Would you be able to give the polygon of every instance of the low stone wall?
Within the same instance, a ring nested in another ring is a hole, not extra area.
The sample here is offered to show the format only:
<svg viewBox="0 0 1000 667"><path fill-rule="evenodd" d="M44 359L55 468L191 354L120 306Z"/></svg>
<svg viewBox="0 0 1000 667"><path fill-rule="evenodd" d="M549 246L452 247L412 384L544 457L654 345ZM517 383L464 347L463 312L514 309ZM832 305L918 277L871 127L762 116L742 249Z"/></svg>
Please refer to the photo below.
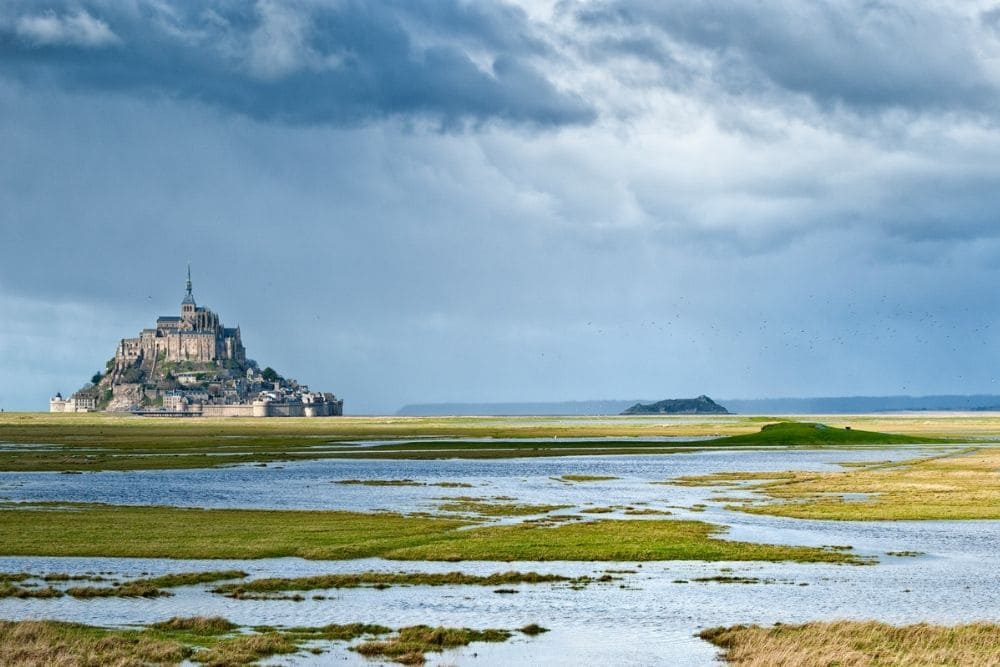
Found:
<svg viewBox="0 0 1000 667"><path fill-rule="evenodd" d="M300 417L305 416L304 405L301 403L267 403L264 416L271 417Z"/></svg>
<svg viewBox="0 0 1000 667"><path fill-rule="evenodd" d="M201 416L206 417L253 417L253 406L249 404L227 405L218 405L206 404L201 406Z"/></svg>

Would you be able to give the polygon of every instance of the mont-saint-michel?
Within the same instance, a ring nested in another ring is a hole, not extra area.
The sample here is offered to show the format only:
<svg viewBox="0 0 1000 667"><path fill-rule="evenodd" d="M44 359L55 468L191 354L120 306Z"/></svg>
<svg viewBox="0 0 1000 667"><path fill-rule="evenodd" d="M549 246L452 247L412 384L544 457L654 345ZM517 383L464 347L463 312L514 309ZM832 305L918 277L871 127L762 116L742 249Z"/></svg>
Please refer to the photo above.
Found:
<svg viewBox="0 0 1000 667"><path fill-rule="evenodd" d="M230 328L223 325L218 314L195 302L189 267L179 316L159 316L154 328L143 329L138 337L121 339L113 357L107 361L104 372L95 374L89 383L66 399L58 392L50 401L50 412L123 412L151 416L206 417L339 416L343 414L343 401L331 393L314 391L293 379L286 379L269 367L261 369L256 361L247 358L240 327Z"/></svg>

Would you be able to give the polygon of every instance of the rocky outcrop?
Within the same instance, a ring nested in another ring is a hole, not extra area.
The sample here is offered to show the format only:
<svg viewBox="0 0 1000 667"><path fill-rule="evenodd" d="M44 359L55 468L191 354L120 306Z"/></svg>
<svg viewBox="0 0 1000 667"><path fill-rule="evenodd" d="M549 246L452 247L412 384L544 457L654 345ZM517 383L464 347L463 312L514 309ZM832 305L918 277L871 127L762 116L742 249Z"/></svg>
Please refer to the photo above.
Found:
<svg viewBox="0 0 1000 667"><path fill-rule="evenodd" d="M729 414L728 410L704 394L696 398L684 399L668 399L649 404L637 403L624 411L622 415L663 414Z"/></svg>

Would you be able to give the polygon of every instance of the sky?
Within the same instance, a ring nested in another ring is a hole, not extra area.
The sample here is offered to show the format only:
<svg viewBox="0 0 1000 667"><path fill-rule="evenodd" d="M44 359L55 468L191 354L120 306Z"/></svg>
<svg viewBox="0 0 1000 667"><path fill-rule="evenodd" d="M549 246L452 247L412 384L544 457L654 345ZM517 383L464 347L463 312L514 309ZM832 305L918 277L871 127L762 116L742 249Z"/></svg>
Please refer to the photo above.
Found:
<svg viewBox="0 0 1000 667"><path fill-rule="evenodd" d="M45 410L49 395L76 390L113 355L117 341L178 310L190 260L196 299L242 330L249 356L301 381L344 398L348 414L392 413L405 403L659 398L998 393L1000 371L1000 3L905 0L815 2L374 0L4 0L0 5L0 409Z"/></svg>

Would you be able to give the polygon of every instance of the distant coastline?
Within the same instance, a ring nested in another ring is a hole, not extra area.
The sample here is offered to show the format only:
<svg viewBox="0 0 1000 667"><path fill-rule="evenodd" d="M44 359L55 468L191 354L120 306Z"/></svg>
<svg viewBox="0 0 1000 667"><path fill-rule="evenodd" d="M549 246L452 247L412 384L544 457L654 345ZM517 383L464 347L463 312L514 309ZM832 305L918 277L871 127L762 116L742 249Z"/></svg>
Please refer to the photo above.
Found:
<svg viewBox="0 0 1000 667"><path fill-rule="evenodd" d="M968 395L801 397L747 399L718 399L733 414L846 414L892 412L943 411L1000 411L1000 395L974 394ZM633 399L623 400L618 399L552 402L488 402L472 403L454 402L407 404L395 413L400 416L434 416L457 415L512 416L594 416L617 415L636 403L650 403L658 399Z"/></svg>

